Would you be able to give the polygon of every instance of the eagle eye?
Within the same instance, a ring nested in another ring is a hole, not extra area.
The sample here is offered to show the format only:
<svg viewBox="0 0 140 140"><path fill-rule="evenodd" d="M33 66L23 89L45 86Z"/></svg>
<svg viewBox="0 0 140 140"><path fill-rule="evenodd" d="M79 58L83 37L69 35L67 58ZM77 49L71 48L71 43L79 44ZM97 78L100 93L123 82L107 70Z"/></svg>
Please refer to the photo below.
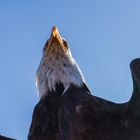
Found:
<svg viewBox="0 0 140 140"><path fill-rule="evenodd" d="M45 51L48 45L49 41L47 40L43 49L43 53Z"/></svg>
<svg viewBox="0 0 140 140"><path fill-rule="evenodd" d="M66 41L63 39L63 43L66 48L67 49L68 49L68 45Z"/></svg>

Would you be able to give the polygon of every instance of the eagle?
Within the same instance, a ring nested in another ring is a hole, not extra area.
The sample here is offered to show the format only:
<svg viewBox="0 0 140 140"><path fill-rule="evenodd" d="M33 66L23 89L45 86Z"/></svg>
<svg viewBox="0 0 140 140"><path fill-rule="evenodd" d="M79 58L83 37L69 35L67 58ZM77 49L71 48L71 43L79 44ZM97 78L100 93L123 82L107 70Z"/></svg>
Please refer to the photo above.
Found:
<svg viewBox="0 0 140 140"><path fill-rule="evenodd" d="M36 73L36 85L38 89L39 93L39 101L36 105L33 112L32 119L28 135L28 140L140 140L140 59L138 58L131 62L130 67L131 68L134 87L132 96L130 100L125 103L119 104L97 97L92 94L80 69L78 65L72 55L69 46L67 42L60 34L56 26L52 28L51 34L48 40L47 40L43 49L43 55L40 63Z"/></svg>

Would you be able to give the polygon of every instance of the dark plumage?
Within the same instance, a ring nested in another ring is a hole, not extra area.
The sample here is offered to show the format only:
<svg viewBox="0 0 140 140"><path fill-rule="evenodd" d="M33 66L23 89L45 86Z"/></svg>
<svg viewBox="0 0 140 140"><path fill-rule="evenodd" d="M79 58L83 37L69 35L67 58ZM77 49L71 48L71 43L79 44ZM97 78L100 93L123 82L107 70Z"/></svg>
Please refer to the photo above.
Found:
<svg viewBox="0 0 140 140"><path fill-rule="evenodd" d="M11 138L10 138L0 135L0 140L16 140Z"/></svg>
<svg viewBox="0 0 140 140"><path fill-rule="evenodd" d="M134 89L132 97L129 102L122 104L118 104L96 97L91 94L87 86L84 82L81 86L77 86L71 83L69 87L66 91L63 83L59 82L55 84L55 90L48 90L46 94L41 98L39 102L34 109L32 121L29 133L28 140L139 140L140 138L140 59L135 59L131 64L132 75L134 83Z"/></svg>

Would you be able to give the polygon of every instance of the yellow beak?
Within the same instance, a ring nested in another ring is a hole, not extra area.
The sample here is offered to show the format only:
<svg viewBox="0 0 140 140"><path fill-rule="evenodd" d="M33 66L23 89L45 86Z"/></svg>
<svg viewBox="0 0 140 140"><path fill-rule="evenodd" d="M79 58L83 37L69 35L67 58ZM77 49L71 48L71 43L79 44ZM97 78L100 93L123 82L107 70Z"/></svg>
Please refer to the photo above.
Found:
<svg viewBox="0 0 140 140"><path fill-rule="evenodd" d="M59 32L56 26L55 25L52 29L52 31L51 35L54 36L54 37L59 35Z"/></svg>
<svg viewBox="0 0 140 140"><path fill-rule="evenodd" d="M50 48L51 44L55 43L59 45L64 48L65 48L64 43L63 45L63 40L59 33L59 32L56 26L55 25L52 29L51 34L48 45L47 49L48 48Z"/></svg>

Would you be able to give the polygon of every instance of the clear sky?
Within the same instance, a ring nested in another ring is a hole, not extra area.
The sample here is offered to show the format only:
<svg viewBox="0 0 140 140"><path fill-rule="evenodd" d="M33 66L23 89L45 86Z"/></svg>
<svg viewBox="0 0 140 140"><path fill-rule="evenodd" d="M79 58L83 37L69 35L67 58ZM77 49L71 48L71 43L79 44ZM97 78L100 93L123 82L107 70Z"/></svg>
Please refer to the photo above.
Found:
<svg viewBox="0 0 140 140"><path fill-rule="evenodd" d="M130 61L136 57L140 57L140 0L69 0L71 1L61 0L57 1L53 0L1 0L0 3L0 134L7 135L18 139L19 140L26 140L28 131L30 125L33 108L38 101L37 92L35 85L35 75L42 53L43 46L50 33L52 26L56 25L64 38L66 38L71 49L73 55L82 70L90 89L94 95L119 103L128 101L131 96L132 90L132 84L129 66Z"/></svg>

